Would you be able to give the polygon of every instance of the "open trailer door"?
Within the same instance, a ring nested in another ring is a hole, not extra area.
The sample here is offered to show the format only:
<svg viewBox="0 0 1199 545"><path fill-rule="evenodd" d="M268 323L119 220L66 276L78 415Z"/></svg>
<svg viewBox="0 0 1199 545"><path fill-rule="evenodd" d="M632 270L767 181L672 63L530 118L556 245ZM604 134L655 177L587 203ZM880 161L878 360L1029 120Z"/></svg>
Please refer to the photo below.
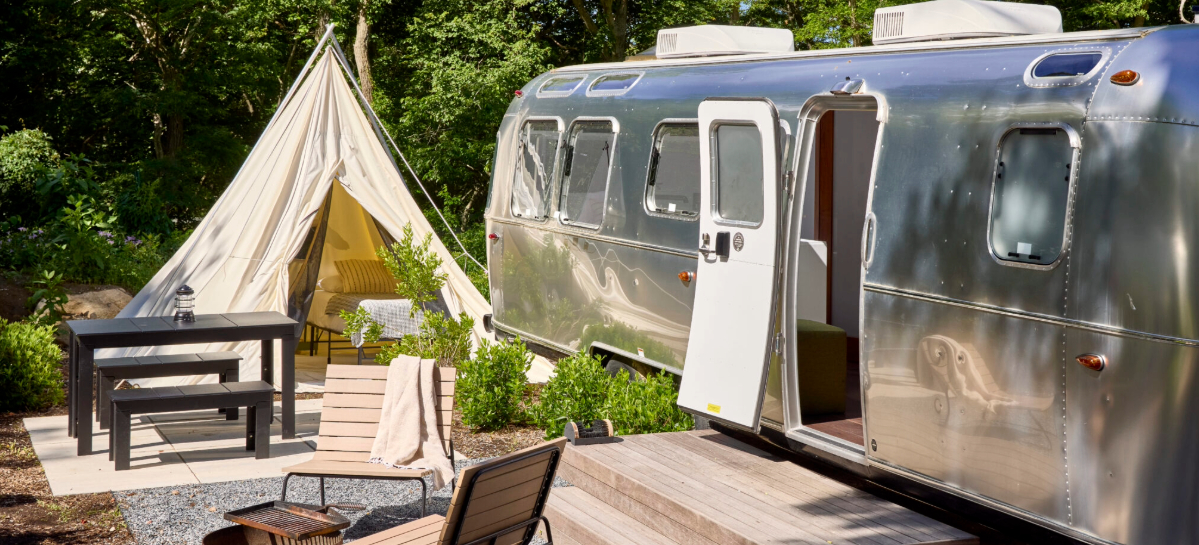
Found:
<svg viewBox="0 0 1199 545"><path fill-rule="evenodd" d="M690 334L678 405L691 413L737 427L757 431L769 363L778 262L778 209L780 185L779 117L773 104L767 99L714 98L703 101L698 108L700 142L701 180L699 258L694 282L696 290Z"/></svg>

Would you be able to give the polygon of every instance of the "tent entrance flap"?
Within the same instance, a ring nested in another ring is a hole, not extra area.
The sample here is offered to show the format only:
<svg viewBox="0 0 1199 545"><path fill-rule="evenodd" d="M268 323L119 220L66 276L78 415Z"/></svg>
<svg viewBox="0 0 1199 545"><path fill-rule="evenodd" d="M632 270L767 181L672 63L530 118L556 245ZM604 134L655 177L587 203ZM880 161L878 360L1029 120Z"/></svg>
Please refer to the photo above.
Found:
<svg viewBox="0 0 1199 545"><path fill-rule="evenodd" d="M317 216L313 221L297 254L290 263L288 269L289 286L288 293L288 308L287 315L301 324L306 322L317 286L330 213L331 199L327 196Z"/></svg>

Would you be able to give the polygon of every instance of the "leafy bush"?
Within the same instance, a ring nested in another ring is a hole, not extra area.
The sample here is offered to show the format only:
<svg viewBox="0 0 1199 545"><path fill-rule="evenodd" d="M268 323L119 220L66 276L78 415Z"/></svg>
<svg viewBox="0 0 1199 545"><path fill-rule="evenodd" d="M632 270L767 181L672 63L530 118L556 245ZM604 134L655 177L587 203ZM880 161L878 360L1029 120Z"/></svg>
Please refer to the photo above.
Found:
<svg viewBox="0 0 1199 545"><path fill-rule="evenodd" d="M445 273L438 272L443 260L429 249L433 233L428 233L420 244L415 243L415 237L410 222L403 227L402 239L394 243L391 248L381 247L376 250L376 254L396 279L400 280L395 289L396 294L412 302L412 310L413 316L417 308L425 309L425 303L436 300L436 292L444 286L447 277Z"/></svg>
<svg viewBox="0 0 1199 545"><path fill-rule="evenodd" d="M447 318L441 312L426 312L418 334L405 336L399 344L400 353L417 355L423 358L437 359L438 366L452 367L470 358L471 342L471 334L474 323L473 318L463 312L459 315L457 321Z"/></svg>
<svg viewBox="0 0 1199 545"><path fill-rule="evenodd" d="M53 271L41 271L40 275L31 282L34 291L28 301L28 306L35 311L31 320L40 325L56 325L61 320L65 313L64 307L69 301L68 293L61 287L62 275ZM39 311L38 305L42 307Z"/></svg>
<svg viewBox="0 0 1199 545"><path fill-rule="evenodd" d="M626 370L614 377L608 374L600 357L580 353L558 361L555 376L550 379L542 390L539 405L531 410L534 423L546 432L546 440L561 436L566 422L590 422L596 419L610 419L620 435L691 430L692 418L677 407L677 393L672 375L663 373L631 378Z"/></svg>
<svg viewBox="0 0 1199 545"><path fill-rule="evenodd" d="M665 373L657 373L646 376L643 380L631 379L627 371L621 371L613 380L608 393L608 417L617 429L617 433L621 435L683 431L691 429L693 422L692 418L677 407L678 393L674 385L674 377Z"/></svg>
<svg viewBox="0 0 1199 545"><path fill-rule="evenodd" d="M173 231L173 225L169 213L172 204L163 197L166 191L162 177L147 181L140 171L135 173L117 176L110 183L114 186L121 188L115 200L115 210L120 219L121 227L133 232L149 234L167 235Z"/></svg>
<svg viewBox="0 0 1199 545"><path fill-rule="evenodd" d="M10 323L0 318L0 411L16 411L41 408L59 403L63 400L64 396L61 386L62 377L59 368L61 353L54 341L54 327L21 322Z"/></svg>
<svg viewBox="0 0 1199 545"><path fill-rule="evenodd" d="M513 422L521 413L521 401L527 379L526 374L530 367L533 357L521 339L510 342L491 343L485 340L473 359L465 359L457 367L456 395L464 424L475 430L492 430L501 428Z"/></svg>
<svg viewBox="0 0 1199 545"><path fill-rule="evenodd" d="M17 193L33 193L34 185L43 170L57 166L59 155L53 146L52 139L41 130L31 129L17 131L0 138L0 196L8 197L10 192Z"/></svg>
<svg viewBox="0 0 1199 545"><path fill-rule="evenodd" d="M609 391L612 379L604 369L602 361L596 356L580 353L558 361L554 374L542 389L539 403L531 412L535 424L546 432L546 440L561 436L566 423L572 421L590 421L607 417L609 413L607 407Z"/></svg>
<svg viewBox="0 0 1199 545"><path fill-rule="evenodd" d="M116 284L135 292L140 290L175 252L190 233L176 231L167 236L147 235L132 236L102 226L110 224L111 215L101 211L92 198L76 196L70 207L66 207L58 218L40 227L26 227L18 215L0 222L0 268L35 275L49 269L60 274L64 282Z"/></svg>

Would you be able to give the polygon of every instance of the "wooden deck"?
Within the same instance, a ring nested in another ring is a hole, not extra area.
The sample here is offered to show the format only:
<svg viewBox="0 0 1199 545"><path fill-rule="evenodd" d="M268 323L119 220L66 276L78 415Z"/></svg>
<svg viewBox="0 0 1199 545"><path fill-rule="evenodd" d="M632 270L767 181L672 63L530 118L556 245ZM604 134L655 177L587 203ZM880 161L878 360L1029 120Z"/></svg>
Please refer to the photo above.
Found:
<svg viewBox="0 0 1199 545"><path fill-rule="evenodd" d="M712 430L700 431L623 437L619 443L568 448L558 473L576 487L554 489L546 510L557 545L660 545L683 544L718 545L730 544L751 545L774 543L823 545L848 543L878 545L922 544L953 545L978 544L977 537L843 484Z"/></svg>

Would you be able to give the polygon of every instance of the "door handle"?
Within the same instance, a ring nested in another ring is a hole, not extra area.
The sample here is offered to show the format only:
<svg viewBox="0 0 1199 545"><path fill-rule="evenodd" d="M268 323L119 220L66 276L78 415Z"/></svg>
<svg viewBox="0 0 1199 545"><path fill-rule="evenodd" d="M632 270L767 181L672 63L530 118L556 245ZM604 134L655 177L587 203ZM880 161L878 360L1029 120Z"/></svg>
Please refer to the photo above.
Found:
<svg viewBox="0 0 1199 545"><path fill-rule="evenodd" d="M861 256L863 267L868 269L873 259L877 225L877 219L873 212L868 212L866 218L863 230L861 246Z"/></svg>
<svg viewBox="0 0 1199 545"><path fill-rule="evenodd" d="M718 232L716 236L715 251L718 257L728 258L730 254L730 232Z"/></svg>

